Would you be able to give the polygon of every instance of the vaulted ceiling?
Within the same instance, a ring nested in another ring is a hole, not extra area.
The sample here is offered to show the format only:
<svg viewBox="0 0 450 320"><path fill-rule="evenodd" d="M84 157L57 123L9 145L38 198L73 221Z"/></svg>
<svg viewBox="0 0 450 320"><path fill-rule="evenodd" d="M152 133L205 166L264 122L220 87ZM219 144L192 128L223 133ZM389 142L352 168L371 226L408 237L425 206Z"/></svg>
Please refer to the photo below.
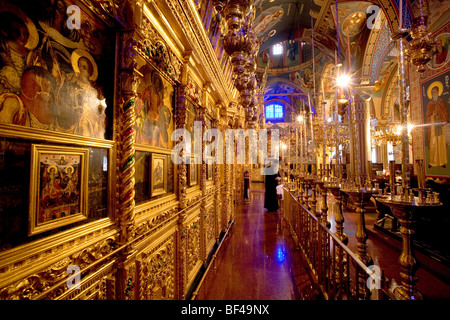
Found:
<svg viewBox="0 0 450 320"><path fill-rule="evenodd" d="M256 33L260 42L257 73L267 73L267 79L264 101L276 98L285 100L293 104L298 103L297 99L306 102L308 98L306 92L315 90L320 91L320 79L323 74L330 71L327 65L334 64L336 60L344 65L344 69L349 70L356 76L358 83L373 84L378 80L378 76L372 76L377 67L379 76L381 66L387 62L380 61L379 57L373 57L380 35L388 38L392 31L398 29L397 5L395 0L351 1L319 0L254 0L255 19L253 25L253 29ZM381 23L378 27L370 28L375 21L374 9L380 11ZM272 49L275 44L281 44L283 51L282 55L274 55ZM410 22L410 10L406 10L404 21ZM388 56L388 53L379 50L386 48L379 48L378 55ZM389 38L386 43L380 43L386 47L389 43ZM369 7L375 4L379 7ZM314 44L313 51L310 43Z"/></svg>

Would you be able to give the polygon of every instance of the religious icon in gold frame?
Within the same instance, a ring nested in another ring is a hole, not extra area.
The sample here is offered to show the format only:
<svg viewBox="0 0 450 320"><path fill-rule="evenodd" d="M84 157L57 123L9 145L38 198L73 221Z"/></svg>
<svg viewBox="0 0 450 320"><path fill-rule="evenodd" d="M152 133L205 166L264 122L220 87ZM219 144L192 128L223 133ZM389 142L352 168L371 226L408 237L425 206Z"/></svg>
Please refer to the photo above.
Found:
<svg viewBox="0 0 450 320"><path fill-rule="evenodd" d="M158 154L152 153L151 159L150 188L151 197L155 196L160 195L167 193L167 155Z"/></svg>
<svg viewBox="0 0 450 320"><path fill-rule="evenodd" d="M190 158L190 163L187 164L188 184L188 186L193 186L198 184L198 165L195 160L195 158L194 156Z"/></svg>
<svg viewBox="0 0 450 320"><path fill-rule="evenodd" d="M85 148L79 148L55 146L33 144L31 150L30 200L29 213L29 223L28 234L29 236L44 232L86 219L88 210L87 207L88 169L89 149Z"/></svg>

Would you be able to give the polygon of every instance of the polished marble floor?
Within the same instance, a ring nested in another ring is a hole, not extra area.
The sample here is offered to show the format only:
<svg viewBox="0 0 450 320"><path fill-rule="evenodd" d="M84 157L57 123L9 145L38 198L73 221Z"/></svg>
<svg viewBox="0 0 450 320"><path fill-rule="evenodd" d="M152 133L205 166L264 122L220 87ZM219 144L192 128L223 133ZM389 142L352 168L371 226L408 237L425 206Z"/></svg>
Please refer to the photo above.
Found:
<svg viewBox="0 0 450 320"><path fill-rule="evenodd" d="M265 211L263 207L264 197L264 192L253 192L250 204L238 204L234 225L231 230L230 234L225 240L219 252L215 263L216 269L211 268L199 290L197 300L293 300L299 297L298 289L311 283L309 275L298 260L298 255L295 251L295 247L287 233L285 226L278 214Z"/></svg>
<svg viewBox="0 0 450 320"><path fill-rule="evenodd" d="M263 208L264 196L263 186L257 184L252 186L253 191L250 204L239 204L236 211L235 224L232 228L230 234L225 240L215 262L216 268L211 268L199 290L197 300L280 300L303 299L317 299L318 297L310 294L313 286L308 272L283 221L277 214L269 213ZM387 278L400 282L400 269L398 261L401 251L402 243L373 227L376 216L367 214L366 220L368 252L374 260L377 259ZM427 300L450 299L450 269L432 260L422 253L416 251L416 256L419 268L416 274L418 278L417 288ZM358 214L344 208L344 231L348 236L349 240L348 247L356 253L356 241L355 234L357 226ZM329 194L327 203L329 207L328 219L331 223L331 229L335 231L334 214L336 207L333 196ZM322 199L318 198L318 209Z"/></svg>

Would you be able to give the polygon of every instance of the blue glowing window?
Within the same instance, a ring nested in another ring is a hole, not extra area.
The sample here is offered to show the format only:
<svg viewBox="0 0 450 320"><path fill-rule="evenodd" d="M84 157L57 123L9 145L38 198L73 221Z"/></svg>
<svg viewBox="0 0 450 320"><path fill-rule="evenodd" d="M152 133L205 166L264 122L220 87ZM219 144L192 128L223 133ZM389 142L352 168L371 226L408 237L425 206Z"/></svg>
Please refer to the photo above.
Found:
<svg viewBox="0 0 450 320"><path fill-rule="evenodd" d="M282 104L274 103L265 106L265 111L266 119L273 119L282 120L284 116L284 108Z"/></svg>

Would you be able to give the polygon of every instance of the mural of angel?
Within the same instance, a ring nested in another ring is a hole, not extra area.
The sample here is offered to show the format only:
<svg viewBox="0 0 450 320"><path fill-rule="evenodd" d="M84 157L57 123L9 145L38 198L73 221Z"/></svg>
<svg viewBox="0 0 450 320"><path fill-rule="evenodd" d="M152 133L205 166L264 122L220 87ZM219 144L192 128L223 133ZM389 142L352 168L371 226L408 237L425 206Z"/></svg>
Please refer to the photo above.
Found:
<svg viewBox="0 0 450 320"><path fill-rule="evenodd" d="M262 35L276 25L281 19L284 13L283 7L279 6L274 6L264 11L258 15L253 23L253 30L258 37Z"/></svg>

